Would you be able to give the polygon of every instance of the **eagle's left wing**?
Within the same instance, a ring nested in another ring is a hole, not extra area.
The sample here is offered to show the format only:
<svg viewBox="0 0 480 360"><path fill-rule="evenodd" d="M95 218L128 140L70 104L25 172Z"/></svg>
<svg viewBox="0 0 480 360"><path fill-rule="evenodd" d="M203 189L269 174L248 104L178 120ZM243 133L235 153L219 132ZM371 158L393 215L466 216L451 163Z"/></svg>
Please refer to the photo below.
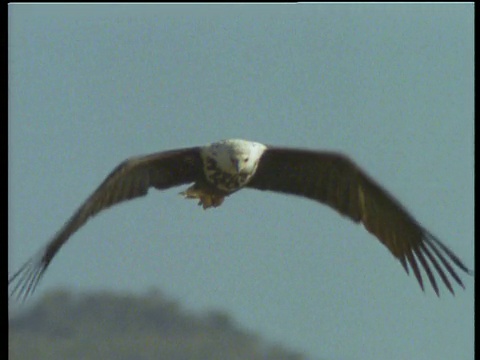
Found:
<svg viewBox="0 0 480 360"><path fill-rule="evenodd" d="M415 220L400 203L349 159L339 153L268 147L261 157L256 172L247 187L296 195L312 199L327 205L355 222L362 222L366 229L379 239L401 263L408 274L408 262L423 290L423 283L417 260L425 271L434 290L439 296L439 292L432 266L453 295L454 292L446 273L450 275L460 286L464 287L463 283L455 270L455 266L467 273L472 273L455 254Z"/></svg>

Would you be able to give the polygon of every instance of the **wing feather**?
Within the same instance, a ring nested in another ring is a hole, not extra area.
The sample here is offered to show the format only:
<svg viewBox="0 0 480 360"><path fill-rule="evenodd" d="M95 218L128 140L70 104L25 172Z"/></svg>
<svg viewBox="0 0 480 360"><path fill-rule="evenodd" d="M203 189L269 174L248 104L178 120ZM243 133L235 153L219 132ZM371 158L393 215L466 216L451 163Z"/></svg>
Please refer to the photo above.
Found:
<svg viewBox="0 0 480 360"><path fill-rule="evenodd" d="M451 292L454 293L450 283L440 263L460 286L464 286L453 265L466 273L472 273L453 252L419 224L398 201L348 158L338 153L268 147L261 157L256 172L247 187L296 195L312 199L327 205L355 222L362 222L365 228L379 239L401 263L408 275L408 265L409 265L422 289L424 288L419 265L423 268L433 288L438 296L439 292L431 265Z"/></svg>
<svg viewBox="0 0 480 360"><path fill-rule="evenodd" d="M34 291L36 286L53 258L58 251L73 234L91 218L103 210L122 202L146 195L149 189L153 187L160 190L196 181L203 173L202 161L199 153L200 149L196 147L157 153L128 159L116 167L78 209L53 238L43 249L23 265L9 280L9 286L12 285L12 295L25 298Z"/></svg>

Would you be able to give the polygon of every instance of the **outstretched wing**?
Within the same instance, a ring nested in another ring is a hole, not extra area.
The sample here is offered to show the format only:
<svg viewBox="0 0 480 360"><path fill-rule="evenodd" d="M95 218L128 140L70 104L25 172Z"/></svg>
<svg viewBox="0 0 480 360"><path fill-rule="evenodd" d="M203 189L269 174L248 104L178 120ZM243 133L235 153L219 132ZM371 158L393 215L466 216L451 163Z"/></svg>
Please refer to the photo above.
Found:
<svg viewBox="0 0 480 360"><path fill-rule="evenodd" d="M424 288L418 262L425 272L437 295L439 291L433 270L435 270L453 295L454 292L447 273L462 287L464 286L454 267L458 268L467 273L472 273L455 254L415 220L397 200L345 156L336 153L277 148L269 148L263 153L255 174L247 187L263 190L268 190L302 196L324 203L355 222L362 222L365 228L379 239L402 264L407 273L409 272L408 263L413 271L422 289Z"/></svg>
<svg viewBox="0 0 480 360"><path fill-rule="evenodd" d="M13 286L12 293L24 298L34 291L38 282L55 255L64 243L82 226L91 218L101 211L122 202L146 195L149 188L164 189L179 185L193 182L203 175L203 166L198 147L175 150L127 159L116 167L64 225L54 237L39 253L24 264L9 280L9 285Z"/></svg>

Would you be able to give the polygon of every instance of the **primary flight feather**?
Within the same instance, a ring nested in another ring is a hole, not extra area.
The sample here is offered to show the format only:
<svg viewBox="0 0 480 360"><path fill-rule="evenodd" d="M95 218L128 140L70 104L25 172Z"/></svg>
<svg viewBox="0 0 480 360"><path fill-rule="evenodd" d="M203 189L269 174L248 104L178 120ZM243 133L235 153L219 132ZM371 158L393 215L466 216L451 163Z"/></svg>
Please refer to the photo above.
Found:
<svg viewBox="0 0 480 360"><path fill-rule="evenodd" d="M407 273L411 268L423 291L424 287L420 268L424 270L430 283L437 295L440 295L436 274L453 295L452 279L464 289L464 285L457 271L472 274L464 263L445 245L415 220L400 203L348 158L338 153L273 147L245 140L229 139L203 146L168 151L127 159L116 167L71 217L44 248L21 267L9 280L13 295L25 298L34 291L40 279L58 251L69 238L92 217L111 206L127 200L146 195L150 187L161 190L184 184L194 184L180 194L188 198L197 199L204 209L220 206L226 197L243 188L252 188L302 196L325 204L357 223L361 222L367 230L383 243L400 262Z"/></svg>

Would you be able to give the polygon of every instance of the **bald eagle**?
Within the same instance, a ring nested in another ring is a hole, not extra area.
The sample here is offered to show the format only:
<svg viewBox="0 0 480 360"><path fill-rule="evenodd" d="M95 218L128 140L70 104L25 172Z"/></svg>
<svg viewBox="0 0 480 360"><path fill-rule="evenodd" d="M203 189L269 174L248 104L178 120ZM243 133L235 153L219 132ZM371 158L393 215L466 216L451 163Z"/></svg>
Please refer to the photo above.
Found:
<svg viewBox="0 0 480 360"><path fill-rule="evenodd" d="M458 269L468 274L473 274L456 255L418 222L400 203L347 157L339 153L275 147L245 140L231 139L202 146L174 150L130 158L119 164L77 210L44 248L23 265L9 280L11 294L24 299L34 291L40 279L59 250L73 234L91 218L101 211L119 203L145 195L151 187L161 190L184 184L194 184L181 193L186 199L197 199L204 209L220 206L226 197L243 188L272 191L306 197L327 205L354 222L361 222L400 262L407 273L412 270L420 286L424 290L420 267L424 270L435 292L439 297L439 289L435 275L439 276L450 292L454 294L450 278L464 289L464 284L457 273Z"/></svg>

